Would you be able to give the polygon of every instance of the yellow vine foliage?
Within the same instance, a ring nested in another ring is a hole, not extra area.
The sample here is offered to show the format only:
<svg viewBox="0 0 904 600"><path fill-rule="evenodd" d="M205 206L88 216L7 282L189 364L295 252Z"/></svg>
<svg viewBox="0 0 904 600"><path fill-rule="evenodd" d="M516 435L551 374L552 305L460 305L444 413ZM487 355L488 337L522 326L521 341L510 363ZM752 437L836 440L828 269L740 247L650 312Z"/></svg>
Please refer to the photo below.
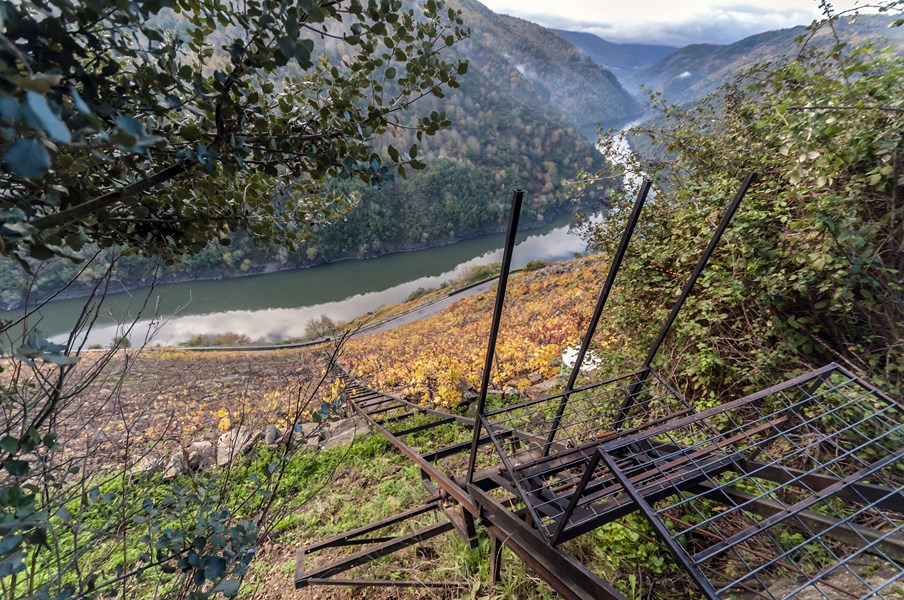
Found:
<svg viewBox="0 0 904 600"><path fill-rule="evenodd" d="M357 375L367 378L377 389L394 390L412 400L451 408L460 402L464 385L478 386L484 361L495 296L495 287L490 291L463 299L432 317L400 327L350 340L343 356ZM510 279L490 387L499 388L511 385L522 389L529 385L528 375L537 374L544 378L554 377L560 370L560 358L565 347L578 343L589 322L606 267L602 257L590 257L556 264L539 271L519 274ZM612 334L601 329L595 337L598 346L607 347L613 343Z"/></svg>

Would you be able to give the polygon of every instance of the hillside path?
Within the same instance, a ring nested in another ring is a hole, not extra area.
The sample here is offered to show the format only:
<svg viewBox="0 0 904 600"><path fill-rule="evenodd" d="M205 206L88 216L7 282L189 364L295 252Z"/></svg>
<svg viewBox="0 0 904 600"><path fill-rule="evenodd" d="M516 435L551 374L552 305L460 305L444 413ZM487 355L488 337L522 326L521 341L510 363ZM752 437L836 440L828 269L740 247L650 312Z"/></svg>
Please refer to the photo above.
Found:
<svg viewBox="0 0 904 600"><path fill-rule="evenodd" d="M418 308L397 318L384 322L372 328L363 330L355 335L363 336L391 329L417 321L425 319L444 310L459 300L463 298L479 294L489 289L495 285L497 278L457 293L440 299L436 301Z"/></svg>

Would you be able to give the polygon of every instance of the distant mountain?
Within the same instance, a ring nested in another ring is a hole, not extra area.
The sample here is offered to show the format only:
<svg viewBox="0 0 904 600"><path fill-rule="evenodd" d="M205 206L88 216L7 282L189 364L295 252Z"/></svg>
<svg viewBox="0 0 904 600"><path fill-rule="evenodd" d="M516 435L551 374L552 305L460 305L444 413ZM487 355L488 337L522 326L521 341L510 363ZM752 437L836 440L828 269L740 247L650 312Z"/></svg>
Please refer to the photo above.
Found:
<svg viewBox="0 0 904 600"><path fill-rule="evenodd" d="M806 27L801 26L793 28L766 32L747 37L731 45L697 44L684 47L657 63L644 69L629 73L621 79L625 87L633 91L638 89L641 84L650 90L661 93L668 101L680 104L698 100L730 80L733 76L758 63L779 61L794 56L800 47L796 38L807 33ZM890 17L875 15L861 15L853 24L844 18L837 22L836 29L843 40L850 42L877 41L886 40L900 52L904 47L904 27L889 28ZM835 44L829 28L823 28L810 43L822 45Z"/></svg>
<svg viewBox="0 0 904 600"><path fill-rule="evenodd" d="M517 100L546 114L557 115L591 139L595 139L595 127L598 122L605 127L616 127L641 114L642 108L635 98L622 87L615 75L551 30L518 18L494 13L475 0L449 0L448 5L461 9L472 34L457 50L470 60L471 65L503 89L509 90Z"/></svg>
<svg viewBox="0 0 904 600"><path fill-rule="evenodd" d="M577 48L583 51L598 64L620 76L628 72L637 70L654 64L675 53L679 48L674 46L626 43L622 44L610 42L591 33L552 29L557 35L562 37Z"/></svg>

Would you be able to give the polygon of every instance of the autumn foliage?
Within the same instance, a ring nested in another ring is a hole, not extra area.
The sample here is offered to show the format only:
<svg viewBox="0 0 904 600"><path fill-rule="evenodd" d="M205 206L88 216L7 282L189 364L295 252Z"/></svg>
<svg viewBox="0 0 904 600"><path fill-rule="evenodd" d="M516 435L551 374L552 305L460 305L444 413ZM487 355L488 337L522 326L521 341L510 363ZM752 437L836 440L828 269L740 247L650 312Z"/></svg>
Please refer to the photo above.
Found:
<svg viewBox="0 0 904 600"><path fill-rule="evenodd" d="M478 386L485 355L496 287L479 295L462 299L448 309L430 318L401 327L354 339L347 344L343 356L356 374L366 377L376 388L396 390L409 399L450 407L461 401L463 387ZM607 265L603 257L589 257L513 276L508 289L491 384L493 388L514 387L523 388L529 385L528 374L537 374L547 379L560 373L562 352L568 346L578 343L588 324ZM594 341L600 349L623 345L630 338L625 332L607 330L605 319Z"/></svg>

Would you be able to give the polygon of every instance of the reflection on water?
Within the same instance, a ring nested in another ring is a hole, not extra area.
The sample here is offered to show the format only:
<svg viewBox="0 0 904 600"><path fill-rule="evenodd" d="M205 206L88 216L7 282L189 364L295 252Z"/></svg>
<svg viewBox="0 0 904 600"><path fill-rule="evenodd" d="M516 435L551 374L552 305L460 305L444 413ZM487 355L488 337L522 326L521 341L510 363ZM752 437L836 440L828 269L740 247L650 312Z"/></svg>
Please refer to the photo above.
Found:
<svg viewBox="0 0 904 600"><path fill-rule="evenodd" d="M139 319L128 335L134 345L152 337L152 343L178 344L197 334L233 332L257 339L276 340L302 337L309 320L325 315L336 321L350 320L384 305L402 301L419 288L437 287L474 266L501 260L504 235L494 234L438 248L395 254L363 261L347 261L306 269L218 281L188 282L164 286L152 291L147 289L109 295L103 302L99 317L87 340L88 344L108 344L115 336L125 334L117 323ZM556 260L568 258L587 249L584 241L568 229L569 217L562 217L540 230L521 234L513 256L513 268L521 267L531 260ZM81 299L50 303L42 312L38 327L55 342L63 342L85 303Z"/></svg>

